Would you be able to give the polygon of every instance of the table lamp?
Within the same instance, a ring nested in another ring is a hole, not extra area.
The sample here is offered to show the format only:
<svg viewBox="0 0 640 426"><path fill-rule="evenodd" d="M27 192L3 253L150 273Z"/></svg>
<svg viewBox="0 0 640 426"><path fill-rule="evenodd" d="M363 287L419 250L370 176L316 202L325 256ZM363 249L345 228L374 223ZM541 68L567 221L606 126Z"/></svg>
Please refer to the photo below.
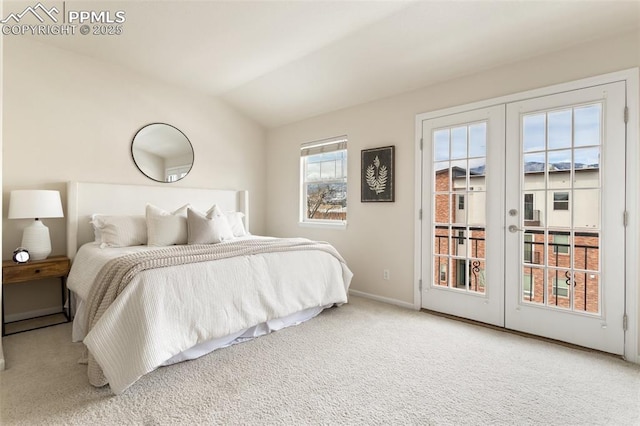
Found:
<svg viewBox="0 0 640 426"><path fill-rule="evenodd" d="M42 218L58 218L63 217L63 213L60 195L59 191L49 190L15 190L10 192L10 197L8 219L35 219L23 232L22 245L29 253L31 260L39 260L46 259L51 252L51 243L49 229L39 220Z"/></svg>

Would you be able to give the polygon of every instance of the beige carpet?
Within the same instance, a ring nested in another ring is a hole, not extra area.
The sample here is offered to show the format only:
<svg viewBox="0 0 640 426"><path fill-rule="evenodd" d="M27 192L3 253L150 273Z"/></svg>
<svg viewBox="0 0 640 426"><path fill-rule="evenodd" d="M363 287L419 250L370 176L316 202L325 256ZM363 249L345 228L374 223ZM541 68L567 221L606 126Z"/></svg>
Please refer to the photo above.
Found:
<svg viewBox="0 0 640 426"><path fill-rule="evenodd" d="M80 345L70 343L70 324L5 337L4 344L7 369L0 374L1 420L2 425L27 424L145 424L492 424L623 425L640 424L640 367L607 355L571 348L353 297L350 304L327 311L309 322L258 339L218 351L194 361L159 369L141 379L121 396L112 396L108 388L96 389L87 384L86 367L76 363L81 353Z"/></svg>

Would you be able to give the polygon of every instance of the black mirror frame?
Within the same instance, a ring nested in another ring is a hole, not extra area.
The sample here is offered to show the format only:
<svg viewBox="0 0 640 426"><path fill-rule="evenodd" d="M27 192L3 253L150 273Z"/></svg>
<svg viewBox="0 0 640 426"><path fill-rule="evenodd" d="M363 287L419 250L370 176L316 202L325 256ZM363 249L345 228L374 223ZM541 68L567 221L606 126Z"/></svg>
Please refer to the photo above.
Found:
<svg viewBox="0 0 640 426"><path fill-rule="evenodd" d="M181 130L174 126L170 124L162 122L154 122L145 125L138 129L135 133L132 139L130 149L131 153L131 157L134 163L140 172L146 177L156 182L163 183L174 183L179 181L185 178L190 172L193 168L195 161L195 153L193 145L188 137ZM188 143L191 150L192 158L191 164L189 169L184 176L174 181L159 180L155 178L150 176L144 172L136 160L133 149L136 138L141 131L148 127L155 125L163 125L171 127L184 136L185 139Z"/></svg>

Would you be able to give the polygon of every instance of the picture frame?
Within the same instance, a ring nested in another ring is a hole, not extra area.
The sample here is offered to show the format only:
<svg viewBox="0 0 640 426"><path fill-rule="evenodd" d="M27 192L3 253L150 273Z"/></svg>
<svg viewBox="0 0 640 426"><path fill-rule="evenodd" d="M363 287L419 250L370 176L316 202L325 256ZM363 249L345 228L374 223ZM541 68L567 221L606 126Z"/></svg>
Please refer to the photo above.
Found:
<svg viewBox="0 0 640 426"><path fill-rule="evenodd" d="M394 174L395 160L395 145L376 148L361 150L361 202L395 202Z"/></svg>

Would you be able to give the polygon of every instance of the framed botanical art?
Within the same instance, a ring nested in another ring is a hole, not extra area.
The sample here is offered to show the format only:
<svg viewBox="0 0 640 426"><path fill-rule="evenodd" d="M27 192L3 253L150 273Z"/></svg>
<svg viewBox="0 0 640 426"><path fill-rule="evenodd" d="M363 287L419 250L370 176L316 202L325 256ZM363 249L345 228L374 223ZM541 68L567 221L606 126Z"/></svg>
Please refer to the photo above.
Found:
<svg viewBox="0 0 640 426"><path fill-rule="evenodd" d="M385 147L361 150L361 202L395 202L394 178L395 146L387 146Z"/></svg>

